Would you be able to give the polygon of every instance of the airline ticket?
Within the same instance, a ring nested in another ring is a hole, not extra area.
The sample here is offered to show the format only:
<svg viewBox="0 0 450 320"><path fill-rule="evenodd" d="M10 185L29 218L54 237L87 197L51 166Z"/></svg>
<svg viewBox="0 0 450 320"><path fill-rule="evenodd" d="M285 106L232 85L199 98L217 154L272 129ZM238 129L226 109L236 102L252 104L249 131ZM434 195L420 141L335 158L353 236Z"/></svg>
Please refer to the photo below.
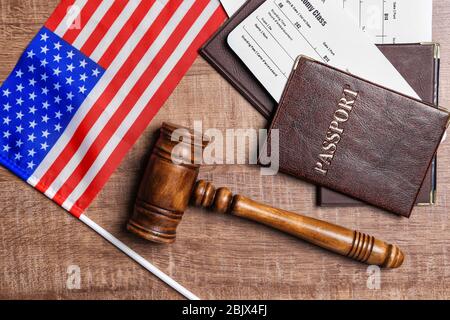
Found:
<svg viewBox="0 0 450 320"><path fill-rule="evenodd" d="M279 101L295 61L299 55L305 55L379 84L413 97L419 97L399 73L379 50L371 40L344 11L341 4L334 0L267 0L228 35L228 44L275 99Z"/></svg>
<svg viewBox="0 0 450 320"><path fill-rule="evenodd" d="M432 42L432 26L433 4L432 0L334 0L344 8L345 12L351 16L355 21L357 25L371 37L374 43L379 44L416 43L428 42ZM244 4L246 0L220 0L228 15L231 16Z"/></svg>

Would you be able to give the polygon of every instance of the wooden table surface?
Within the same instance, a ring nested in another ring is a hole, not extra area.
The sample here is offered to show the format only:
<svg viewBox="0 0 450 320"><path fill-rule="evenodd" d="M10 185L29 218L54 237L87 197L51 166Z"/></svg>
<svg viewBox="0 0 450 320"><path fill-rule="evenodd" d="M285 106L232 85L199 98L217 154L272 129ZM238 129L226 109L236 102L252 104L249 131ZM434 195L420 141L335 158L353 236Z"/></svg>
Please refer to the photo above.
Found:
<svg viewBox="0 0 450 320"><path fill-rule="evenodd" d="M282 174L272 177L261 177L257 167L236 165L204 167L200 175L216 184L229 186L232 190L282 208L302 213L363 231L399 245L407 255L403 268L380 272L380 287L367 285L370 274L366 266L324 251L284 234L253 223L196 209L188 209L179 230L177 242L169 246L151 244L137 238L125 231L125 224L131 211L137 187L157 129L166 120L192 127L193 120L203 120L204 128L263 128L267 123L241 96L202 59L198 59L141 138L124 160L86 214L202 298L215 299L365 299L394 298L399 299L450 298L450 141L445 142L439 150L438 203L434 206L415 209L411 219L400 218L370 207L327 209L315 207L315 190L313 186ZM178 299L182 298L87 227L2 167L0 173L0 298L115 299ZM56 5L59 0L0 0L0 79L5 79L14 66L21 53ZM441 105L450 107L450 5L448 0L434 0L434 40L441 43ZM79 288L73 280L76 274L80 275Z"/></svg>

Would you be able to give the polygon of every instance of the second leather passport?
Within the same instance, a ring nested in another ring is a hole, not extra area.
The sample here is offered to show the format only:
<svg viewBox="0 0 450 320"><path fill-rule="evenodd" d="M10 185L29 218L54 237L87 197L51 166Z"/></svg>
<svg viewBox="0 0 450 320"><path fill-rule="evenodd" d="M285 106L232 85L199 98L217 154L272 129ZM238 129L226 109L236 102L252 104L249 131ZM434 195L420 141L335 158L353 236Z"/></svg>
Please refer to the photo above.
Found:
<svg viewBox="0 0 450 320"><path fill-rule="evenodd" d="M310 59L301 58L292 73L270 128L279 130L280 139L279 154L281 171L348 195L397 214L409 217L428 168L436 151L448 123L448 113L429 105Z"/></svg>

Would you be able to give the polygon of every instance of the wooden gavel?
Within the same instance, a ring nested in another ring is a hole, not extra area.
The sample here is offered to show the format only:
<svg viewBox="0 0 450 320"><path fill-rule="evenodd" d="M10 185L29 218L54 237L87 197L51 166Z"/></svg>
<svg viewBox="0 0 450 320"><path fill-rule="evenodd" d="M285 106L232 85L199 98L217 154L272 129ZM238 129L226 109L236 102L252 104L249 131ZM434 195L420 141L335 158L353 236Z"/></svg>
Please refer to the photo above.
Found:
<svg viewBox="0 0 450 320"><path fill-rule="evenodd" d="M228 214L252 220L285 232L316 245L352 259L365 263L390 268L396 268L402 265L404 258L402 251L395 245L385 243L371 236L323 221L264 205L240 195L233 195L228 188L215 189L211 183L202 180L197 181L200 165L193 160L196 150L202 150L208 143L203 136L187 129L170 124L164 123L161 129L160 136L152 153L143 179L138 194L133 214L127 225L127 229L140 237L158 243L171 243L175 241L176 235L176 229L191 199L194 205L209 208L219 213ZM172 135L176 129L178 138L172 140Z"/></svg>

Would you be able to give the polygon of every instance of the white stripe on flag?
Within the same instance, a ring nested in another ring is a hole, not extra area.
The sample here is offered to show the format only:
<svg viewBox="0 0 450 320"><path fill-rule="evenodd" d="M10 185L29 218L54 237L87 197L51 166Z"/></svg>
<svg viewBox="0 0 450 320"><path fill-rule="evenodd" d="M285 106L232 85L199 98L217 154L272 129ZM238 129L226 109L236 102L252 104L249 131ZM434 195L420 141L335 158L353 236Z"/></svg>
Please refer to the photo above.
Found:
<svg viewBox="0 0 450 320"><path fill-rule="evenodd" d="M124 136L133 125L136 120L160 86L167 77L184 54L188 48L218 7L218 1L211 1L204 10L192 26L171 56L160 70L155 78L147 88L144 93L113 135L86 174L82 180L72 192L62 205L65 209L70 211L74 204L83 194L92 181L109 158L111 154L122 140Z"/></svg>
<svg viewBox="0 0 450 320"><path fill-rule="evenodd" d="M141 1L131 0L127 4L123 11L119 15L100 42L98 44L96 48L90 57L93 61L97 62L101 59L105 52L109 47L117 35L132 15L138 6Z"/></svg>
<svg viewBox="0 0 450 320"><path fill-rule="evenodd" d="M153 23L164 7L158 2L155 3L142 20L134 32L123 47L108 69L105 72L102 77L82 104L70 122L63 134L38 167L28 181L32 186L36 185L61 153L86 115L105 90L125 62L129 57L137 45ZM49 190L52 194L56 193Z"/></svg>
<svg viewBox="0 0 450 320"><path fill-rule="evenodd" d="M64 18L60 23L56 29L54 33L55 33L62 38L64 35L74 23L76 19L81 19L80 15L81 11L88 1L89 0L76 0L73 5L68 8L68 11Z"/></svg>
<svg viewBox="0 0 450 320"><path fill-rule="evenodd" d="M93 32L96 28L112 5L113 5L114 1L102 1L100 5L79 34L75 40L72 45L77 49L81 49L84 44L89 38Z"/></svg>
<svg viewBox="0 0 450 320"><path fill-rule="evenodd" d="M112 100L99 117L91 128L77 151L56 178L46 193L48 197L53 198L55 192L57 192L71 175L85 155L98 136L122 103L127 97L130 91L142 76L157 54L165 44L196 0L184 0L180 6L167 23L157 38L152 44L147 52L130 75Z"/></svg>

